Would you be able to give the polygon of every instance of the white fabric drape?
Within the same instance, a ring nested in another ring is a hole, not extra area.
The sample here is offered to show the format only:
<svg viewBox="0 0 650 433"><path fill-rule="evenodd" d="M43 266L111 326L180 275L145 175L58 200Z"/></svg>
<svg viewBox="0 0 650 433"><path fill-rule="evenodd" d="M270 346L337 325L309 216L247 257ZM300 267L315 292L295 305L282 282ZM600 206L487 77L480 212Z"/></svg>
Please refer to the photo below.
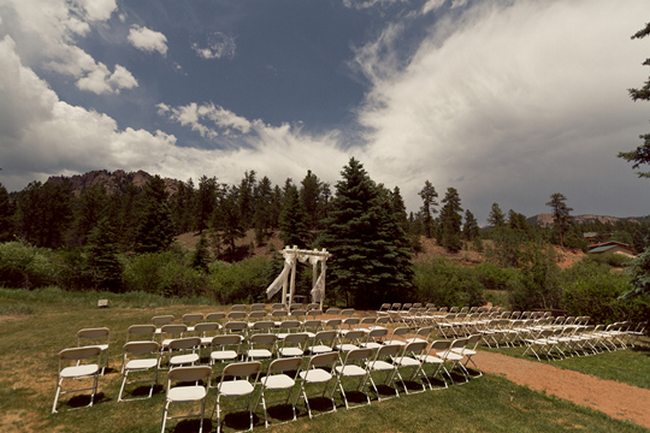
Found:
<svg viewBox="0 0 650 433"><path fill-rule="evenodd" d="M292 265L290 260L285 260L284 268L281 272L276 278L269 286L266 290L267 300L271 298L282 289L284 283L287 279Z"/></svg>

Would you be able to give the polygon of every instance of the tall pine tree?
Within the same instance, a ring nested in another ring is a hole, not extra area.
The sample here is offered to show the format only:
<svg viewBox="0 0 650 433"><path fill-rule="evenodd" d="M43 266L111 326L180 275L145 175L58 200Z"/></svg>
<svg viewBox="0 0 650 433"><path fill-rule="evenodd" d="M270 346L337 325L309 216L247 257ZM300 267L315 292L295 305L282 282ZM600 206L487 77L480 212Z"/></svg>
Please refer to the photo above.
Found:
<svg viewBox="0 0 650 433"><path fill-rule="evenodd" d="M391 207L391 198L387 190L379 187L372 181L360 162L352 158L341 172L343 179L336 183L336 194L333 200L322 243L332 254L329 264L328 285L345 298L348 304L360 309L376 308L383 302L394 299L406 300L411 297L412 283L411 279L412 273L408 249L402 247L407 244L404 233L396 219Z"/></svg>
<svg viewBox="0 0 650 433"><path fill-rule="evenodd" d="M136 250L143 253L150 252L158 252L167 249L173 241L175 232L171 214L167 200L167 194L164 180L156 175L149 180L144 190L145 194L144 196L145 206L140 223L138 227L136 241Z"/></svg>
<svg viewBox="0 0 650 433"><path fill-rule="evenodd" d="M440 214L441 245L449 251L453 253L460 251L462 247L461 233L462 217L461 213L462 209L459 194L455 188L449 187L442 201L443 205Z"/></svg>
<svg viewBox="0 0 650 433"><path fill-rule="evenodd" d="M570 229L573 222L573 219L570 214L573 209L566 205L567 198L562 193L553 193L546 205L552 208L553 216L553 231L560 246L564 246L565 242L566 236Z"/></svg>
<svg viewBox="0 0 650 433"><path fill-rule="evenodd" d="M86 247L88 262L88 270L91 282L96 289L118 292L122 290L122 266L118 258L118 254L117 237L113 226L107 216L103 216L92 230L88 238L88 243Z"/></svg>
<svg viewBox="0 0 650 433"><path fill-rule="evenodd" d="M436 200L438 195L434 187L429 180L426 180L423 189L417 194L423 199L423 204L420 210L420 214L424 230L424 234L429 239L433 237L435 231L433 214L438 212L435 208L438 204Z"/></svg>
<svg viewBox="0 0 650 433"><path fill-rule="evenodd" d="M286 246L291 246L295 245L302 248L306 247L308 242L308 235L306 223L307 216L301 200L300 199L298 189L291 181L291 179L287 179L284 190L284 201L280 218L280 236Z"/></svg>

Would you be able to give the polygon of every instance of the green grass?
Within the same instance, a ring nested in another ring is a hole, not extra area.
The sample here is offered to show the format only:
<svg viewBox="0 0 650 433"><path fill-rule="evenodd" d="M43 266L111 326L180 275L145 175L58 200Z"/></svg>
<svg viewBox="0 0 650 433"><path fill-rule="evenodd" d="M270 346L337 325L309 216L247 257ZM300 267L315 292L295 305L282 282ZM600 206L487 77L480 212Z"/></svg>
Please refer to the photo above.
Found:
<svg viewBox="0 0 650 433"><path fill-rule="evenodd" d="M604 379L616 381L644 388L650 388L650 346L646 341L632 349L601 353L596 355L571 357L563 360L547 360L542 357L542 361L556 367L577 371ZM537 361L530 353L523 355L525 348L521 347L511 348L485 349L499 352L507 355Z"/></svg>
<svg viewBox="0 0 650 433"><path fill-rule="evenodd" d="M57 365L56 353L62 348L75 344L75 332L81 327L108 326L111 330L111 366L118 370L120 351L127 327L134 323L146 323L152 315L169 313L178 315L192 311L207 312L221 308L203 304L180 304L155 300L156 306L143 308L141 297L85 293L77 294L57 291L52 289L31 292L0 289L0 305L18 304L29 307L31 314L0 315L0 431L131 432L159 432L164 396L161 391L148 400L117 403L120 375L114 370L100 379L101 398L94 407L71 410L64 404L59 414L50 414L55 385ZM515 385L501 378L487 375L467 384L444 390L407 396L382 402L373 401L371 406L347 411L339 407L339 411L309 420L301 404L298 422L275 426L271 431L284 432L294 431L317 432L344 431L375 432L555 432L582 430L592 432L643 432L647 430L632 424L612 419L602 414ZM96 300L102 297L111 299L112 308L96 309ZM193 431L186 425L172 423L170 431ZM263 431L262 412L258 408L256 430ZM209 412L214 404L213 390L208 402ZM233 431L229 424L225 432Z"/></svg>

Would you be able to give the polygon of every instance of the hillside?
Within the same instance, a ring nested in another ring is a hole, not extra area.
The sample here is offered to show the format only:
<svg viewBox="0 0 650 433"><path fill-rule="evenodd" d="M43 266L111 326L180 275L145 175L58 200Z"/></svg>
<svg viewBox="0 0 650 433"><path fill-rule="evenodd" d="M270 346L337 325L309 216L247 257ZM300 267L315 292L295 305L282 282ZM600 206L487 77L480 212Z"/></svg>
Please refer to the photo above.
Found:
<svg viewBox="0 0 650 433"><path fill-rule="evenodd" d="M471 266L480 264L488 260L486 255L473 249L471 244L467 244L466 249L454 254L449 252L444 248L438 245L435 239L428 239L423 236L420 239L422 247L422 252L415 254L413 260L417 262L425 261L435 257L441 257L465 266ZM240 247L249 245L253 245L253 256L260 256L271 257L284 247L283 242L279 239L277 231L264 245L256 245L254 231L249 229L246 236L236 241L236 245ZM585 256L583 252L555 246L558 266L563 269L570 267ZM188 250L194 250L199 239L199 234L195 232L187 232L176 237L176 241L184 248ZM483 246L489 246L491 241L486 239Z"/></svg>
<svg viewBox="0 0 650 433"><path fill-rule="evenodd" d="M649 216L640 217L636 216L626 217L619 217L606 215L586 214L578 215L573 216L575 223L597 222L605 224L614 224L621 221L626 221L640 223L648 220ZM550 213L541 213L528 218L527 221L531 224L543 227L547 227L553 225L553 215Z"/></svg>
<svg viewBox="0 0 650 433"><path fill-rule="evenodd" d="M145 171L141 170L134 172L126 172L123 170L117 170L112 172L105 170L95 170L80 175L66 176L52 176L45 182L59 183L68 180L75 196L79 196L86 189L99 185L103 186L108 194L113 194L119 191L123 191L129 186L140 187L144 187L153 176ZM175 179L167 178L163 178L167 192L170 196L176 194L182 181Z"/></svg>

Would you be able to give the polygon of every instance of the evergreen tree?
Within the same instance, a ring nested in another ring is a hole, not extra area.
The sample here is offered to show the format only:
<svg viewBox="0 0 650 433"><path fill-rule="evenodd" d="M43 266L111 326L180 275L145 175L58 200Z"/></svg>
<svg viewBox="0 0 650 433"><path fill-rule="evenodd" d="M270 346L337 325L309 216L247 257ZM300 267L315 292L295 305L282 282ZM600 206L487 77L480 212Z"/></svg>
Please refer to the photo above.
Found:
<svg viewBox="0 0 650 433"><path fill-rule="evenodd" d="M199 184L197 194L196 226L198 231L202 233L208 226L210 218L211 218L215 208L217 199L217 181L215 177L208 178L207 176L203 175L199 180Z"/></svg>
<svg viewBox="0 0 650 433"><path fill-rule="evenodd" d="M245 231L240 214L240 202L238 198L238 189L234 187L225 187L221 194L212 219L212 227L215 232L223 243L228 246L227 257L231 258L235 258L236 254L236 245L235 241L245 235Z"/></svg>
<svg viewBox="0 0 650 433"><path fill-rule="evenodd" d="M211 261L210 254L208 250L208 244L206 238L205 233L201 233L194 252L192 256L192 267L207 273L209 269L209 265Z"/></svg>
<svg viewBox="0 0 650 433"><path fill-rule="evenodd" d="M505 226L505 216L501 209L497 203L493 203L491 207L490 213L488 217L488 223L493 227L497 228Z"/></svg>
<svg viewBox="0 0 650 433"><path fill-rule="evenodd" d="M323 212L322 184L316 175L311 172L311 170L308 170L307 174L301 182L300 195L300 200L306 216L305 225L307 230L312 231L318 229L322 216Z"/></svg>
<svg viewBox="0 0 650 433"><path fill-rule="evenodd" d="M263 244L266 239L270 234L273 223L272 219L273 209L273 193L271 181L268 177L264 176L258 184L255 190L255 196L254 205L255 209L254 214L254 223L256 242L259 245Z"/></svg>
<svg viewBox="0 0 650 433"><path fill-rule="evenodd" d="M308 234L305 222L307 218L303 203L300 199L298 189L291 181L291 179L287 179L284 190L284 202L280 218L280 236L286 246L291 246L296 245L303 248L307 245Z"/></svg>
<svg viewBox="0 0 650 433"><path fill-rule="evenodd" d="M16 220L19 233L29 242L39 247L56 248L63 246L65 236L72 220L72 192L68 179L60 181L49 181L44 184L37 182L32 182L18 195Z"/></svg>
<svg viewBox="0 0 650 433"><path fill-rule="evenodd" d="M70 236L70 245L81 246L86 244L90 233L96 226L101 218L104 209L108 203L108 197L102 185L94 185L89 188L85 189L80 195L74 206L74 221Z"/></svg>
<svg viewBox="0 0 650 433"><path fill-rule="evenodd" d="M553 229L560 246L564 246L566 236L570 229L573 221L570 213L573 209L566 205L567 198L562 193L553 193L550 197L550 201L545 204L553 209Z"/></svg>
<svg viewBox="0 0 650 433"><path fill-rule="evenodd" d="M468 208L465 213L465 219L462 231L464 238L468 241L473 241L479 238L480 232L479 228L478 223L472 212Z"/></svg>
<svg viewBox="0 0 650 433"><path fill-rule="evenodd" d="M409 220L407 214L406 209L403 198L402 198L400 189L396 186L393 190L390 196L390 207L396 221L401 227L405 234L409 234Z"/></svg>
<svg viewBox="0 0 650 433"><path fill-rule="evenodd" d="M116 292L121 291L122 285L122 267L118 257L118 247L116 241L117 237L113 227L108 217L104 215L98 222L96 226L92 229L88 238L87 250L89 275L94 288Z"/></svg>
<svg viewBox="0 0 650 433"><path fill-rule="evenodd" d="M650 134L643 134L639 136L644 142L634 150L626 152L620 152L618 156L628 161L633 163L633 168L636 169L644 165L650 164ZM641 88L635 89L628 89L631 98L635 101L641 100L646 101L650 100L650 79L648 79ZM642 39L650 34L650 23L647 23L645 27L637 32L632 37L632 39ZM640 177L650 177L650 171L646 172L640 172L638 173ZM650 57L641 64L646 66L650 66Z"/></svg>
<svg viewBox="0 0 650 433"><path fill-rule="evenodd" d="M273 229L279 228L280 216L284 200L283 190L276 184L273 189L270 209L271 227Z"/></svg>
<svg viewBox="0 0 650 433"><path fill-rule="evenodd" d="M360 162L352 158L341 172L343 179L336 183L336 195L333 200L323 239L323 245L333 254L329 262L328 285L347 299L348 304L360 309L376 308L383 302L389 302L394 299L410 299L412 287L412 271L410 258L404 233L395 218L395 213L391 211L390 196L385 189L378 187L370 178Z"/></svg>
<svg viewBox="0 0 650 433"><path fill-rule="evenodd" d="M511 229L520 231L524 233L529 234L531 230L530 224L528 223L527 219L524 215L513 210L509 210L508 215L508 225Z"/></svg>
<svg viewBox="0 0 650 433"><path fill-rule="evenodd" d="M427 238L431 239L433 236L435 228L434 229L433 214L437 212L435 208L438 204L436 200L438 195L434 187L429 180L426 180L423 189L417 194L423 199L423 204L420 210L420 213L424 230L424 234Z"/></svg>
<svg viewBox="0 0 650 433"><path fill-rule="evenodd" d="M9 195L4 186L0 182L0 242L3 242L11 240L13 236L13 222L12 220L14 212L14 207Z"/></svg>
<svg viewBox="0 0 650 433"><path fill-rule="evenodd" d="M194 187L193 181L190 177L187 182L179 182L177 193L174 195L172 205L172 213L173 223L176 230L177 234L188 232L199 228L198 220L203 221L204 227L209 221L210 212L207 215L209 219L203 220L194 216L199 213L194 211L199 207L197 198L198 194Z"/></svg>
<svg viewBox="0 0 650 433"><path fill-rule="evenodd" d="M445 196L442 201L443 205L440 215L441 245L449 251L453 253L460 251L462 247L461 235L462 215L461 216L462 209L459 194L455 188L448 188Z"/></svg>
<svg viewBox="0 0 650 433"><path fill-rule="evenodd" d="M171 214L167 201L167 193L165 187L165 182L157 175L150 179L144 189L145 208L137 231L136 248L137 252L158 252L167 249L173 241L175 232Z"/></svg>
<svg viewBox="0 0 650 433"><path fill-rule="evenodd" d="M238 200L239 213L243 229L246 230L253 227L254 205L254 191L256 187L256 172L252 170L249 172L245 172L244 177L240 183L237 196Z"/></svg>

